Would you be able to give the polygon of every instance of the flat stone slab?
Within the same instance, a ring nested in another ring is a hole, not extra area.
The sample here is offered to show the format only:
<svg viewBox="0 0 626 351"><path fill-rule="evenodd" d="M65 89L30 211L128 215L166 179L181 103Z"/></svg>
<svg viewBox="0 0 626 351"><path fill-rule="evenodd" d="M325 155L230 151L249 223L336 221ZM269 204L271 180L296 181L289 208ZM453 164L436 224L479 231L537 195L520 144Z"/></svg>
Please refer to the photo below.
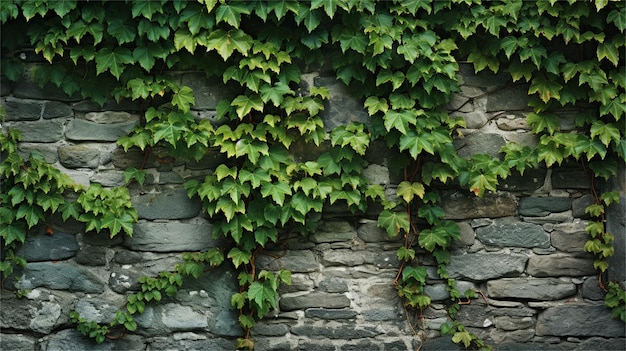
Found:
<svg viewBox="0 0 626 351"><path fill-rule="evenodd" d="M494 224L476 229L476 238L486 245L500 247L542 248L546 249L550 247L550 236L540 225L522 222L513 222L509 220L496 220Z"/></svg>
<svg viewBox="0 0 626 351"><path fill-rule="evenodd" d="M60 262L55 263L49 262L33 262L27 264L23 271L19 281L14 285L19 289L31 290L38 287L44 287L57 290L67 290L75 292L96 293L102 293L104 290L104 283L93 273L87 269L70 263Z"/></svg>
<svg viewBox="0 0 626 351"><path fill-rule="evenodd" d="M468 254L457 256L451 256L451 261L448 267L448 272L452 278L462 278L475 281L479 281L517 275L521 274L524 270L529 257L519 254L491 253L477 253L475 254Z"/></svg>
<svg viewBox="0 0 626 351"><path fill-rule="evenodd" d="M488 193L481 198L474 196L471 192L451 191L443 191L441 194L442 200L441 205L445 213L445 219L452 219L495 218L513 216L517 213L517 201L514 195L507 192L498 192L494 194Z"/></svg>
<svg viewBox="0 0 626 351"><path fill-rule="evenodd" d="M305 273L318 271L320 267L314 254L311 250L289 250L291 251L279 252L265 252L257 257L255 262L257 266L257 269L263 269L271 271L276 271L282 269L286 269L294 273Z"/></svg>
<svg viewBox="0 0 626 351"><path fill-rule="evenodd" d="M562 306L552 307L539 314L536 326L536 335L541 336L573 336L580 337L589 336L612 337L623 337L626 333L626 328L624 323L611 317L611 311L602 304L594 305L585 305L573 304Z"/></svg>
<svg viewBox="0 0 626 351"><path fill-rule="evenodd" d="M525 197L520 200L519 209L519 214L523 216L534 216L541 217L549 215L551 213L556 213L565 211L571 209L571 199L568 197Z"/></svg>
<svg viewBox="0 0 626 351"><path fill-rule="evenodd" d="M39 234L29 234L26 239L23 245L19 247L16 254L24 257L29 262L51 261L68 259L75 256L79 248L75 235L58 231L54 231L53 235Z"/></svg>
<svg viewBox="0 0 626 351"><path fill-rule="evenodd" d="M579 276L585 276L594 275L597 273L593 266L593 258L580 258L565 254L559 254L531 256L528 262L527 273L532 276L537 277Z"/></svg>
<svg viewBox="0 0 626 351"><path fill-rule="evenodd" d="M139 219L147 219L151 220L158 219L187 219L197 216L202 206L201 202L197 198L189 199L186 189L180 189L166 189L160 192L150 193L132 197L131 202L137 211Z"/></svg>
<svg viewBox="0 0 626 351"><path fill-rule="evenodd" d="M140 221L133 226L133 237L125 237L124 245L132 250L143 251L165 252L182 251L201 251L216 246L216 242L212 237L210 224L197 224L170 222L156 222Z"/></svg>
<svg viewBox="0 0 626 351"><path fill-rule="evenodd" d="M551 278L504 278L496 280L492 280L487 283L488 295L492 298L508 298L525 299L549 301L562 299L576 294L577 290L576 285L567 279Z"/></svg>
<svg viewBox="0 0 626 351"><path fill-rule="evenodd" d="M283 297L280 300L280 307L282 311L303 310L309 308L322 308L335 309L346 308L350 306L350 300L345 294L338 294L318 292L312 292L304 295Z"/></svg>

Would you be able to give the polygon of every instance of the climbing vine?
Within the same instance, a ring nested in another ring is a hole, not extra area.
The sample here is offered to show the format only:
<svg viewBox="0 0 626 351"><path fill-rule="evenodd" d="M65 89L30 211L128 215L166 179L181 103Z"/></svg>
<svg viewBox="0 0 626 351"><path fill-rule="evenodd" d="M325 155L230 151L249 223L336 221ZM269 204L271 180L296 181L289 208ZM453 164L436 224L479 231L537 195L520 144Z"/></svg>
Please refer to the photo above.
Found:
<svg viewBox="0 0 626 351"><path fill-rule="evenodd" d="M110 326L100 326L71 314L80 331L102 342L111 327L136 328L132 315L143 310L146 303L174 293L182 283L182 276L198 277L205 268L229 260L238 270L239 291L231 298L245 333L236 346L253 348L250 328L277 304L279 283L290 283L290 272L256 271L255 260L265 246L291 233L311 233L325 205L342 206L361 213L371 201L384 206L377 223L392 237L402 235L405 243L397 252L401 265L394 283L407 307L423 310L431 302L424 290L427 270L415 262L417 246L433 255L439 276L447 282L451 298L450 316L455 316L462 295L445 269L451 258L447 247L459 236L459 226L445 218L436 184L456 182L478 196L497 189L498 181L540 165L551 167L571 158L584 164L598 180L616 176L618 165L626 160L626 143L623 119L626 112L625 43L626 6L623 2L595 1L445 1L403 0L376 2L372 0L252 1L205 0L86 2L70 1L2 1L0 5L2 26L13 30L2 37L2 74L14 81L27 72L41 84L53 83L67 92L102 104L111 99L140 101L143 122L117 142L124 150L166 148L173 157L201 160L208 152L219 152L226 159L203 179L192 179L184 183L189 195L199 197L213 222L213 234L231 239L233 248L187 255L173 271L142 279L141 292L133 293ZM36 155L26 161L15 155L16 134L3 135L2 151L10 155L2 160L2 237L5 248L24 241L27 230L54 212L86 222L88 229L131 232L136 216L123 189L105 190L97 186L80 190ZM480 154L467 159L458 156L451 142L464 120L451 117L444 107L453 93L459 91L459 61L471 61L476 72L487 70L509 74L513 82L527 82L531 110L526 121L541 140L534 148L511 143L502 148L503 160ZM372 119L367 123L352 122L329 130L321 116L330 97L329 88L302 84L303 73L312 65L333 74L352 90ZM168 72L195 69L236 87L234 96L217 104L217 123L196 117L191 110L195 102L193 89L179 84ZM382 186L368 184L363 175L364 155L373 140L382 140L401 156L392 166L406 173L394 197L387 197ZM597 255L595 267L603 273L613 252L613 236L605 231L603 216L606 206L619 200L618 193L596 194L597 202L586 210L594 219L587 228L591 238L584 249ZM441 327L466 347L488 347L456 321ZM617 282L609 282L606 304L624 321L624 290ZM575 132L561 131L557 110L564 107L576 109ZM296 140L317 151L305 160L296 160L289 151ZM19 57L32 50L48 62L26 66ZM8 249L1 270L9 274L13 263L25 264ZM77 201L66 201L64 195L69 188L80 193ZM127 179L143 180L141 170L128 170Z"/></svg>

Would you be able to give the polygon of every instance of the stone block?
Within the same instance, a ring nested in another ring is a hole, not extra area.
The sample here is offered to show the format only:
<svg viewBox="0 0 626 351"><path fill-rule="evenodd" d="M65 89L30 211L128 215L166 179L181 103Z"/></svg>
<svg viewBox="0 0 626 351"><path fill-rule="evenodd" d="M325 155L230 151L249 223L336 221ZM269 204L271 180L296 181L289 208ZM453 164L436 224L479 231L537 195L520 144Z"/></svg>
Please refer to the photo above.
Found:
<svg viewBox="0 0 626 351"><path fill-rule="evenodd" d="M504 85L510 80L510 75L503 72L495 74L488 70L483 70L477 73L475 71L472 63L465 62L463 63L459 63L459 70L458 74L463 82L463 85L467 86L485 88L491 88Z"/></svg>
<svg viewBox="0 0 626 351"><path fill-rule="evenodd" d="M585 279L582 285L582 297L586 299L599 301L603 301L605 297L605 293L600 284L597 277L590 277Z"/></svg>
<svg viewBox="0 0 626 351"><path fill-rule="evenodd" d="M200 72L188 72L180 75L181 86L187 86L193 89L195 104L191 107L195 110L216 110L217 104L224 99L231 99L238 95L241 91L241 88L235 84L224 84L221 78L207 78L206 75Z"/></svg>
<svg viewBox="0 0 626 351"><path fill-rule="evenodd" d="M194 217L198 215L202 206L201 201L197 198L189 198L185 189L179 188L174 189L164 189L161 191L144 194L132 197L131 202L136 209L140 219L147 219L151 220L158 219L186 219Z"/></svg>
<svg viewBox="0 0 626 351"><path fill-rule="evenodd" d="M314 308L310 308L305 311L305 318L316 318L328 320L345 319L351 319L357 317L357 312L351 309L336 309Z"/></svg>
<svg viewBox="0 0 626 351"><path fill-rule="evenodd" d="M379 344L369 339L362 339L355 342L349 342L343 343L340 347L340 351L353 351L372 350L376 350L380 349ZM385 347L385 350L389 350L389 348Z"/></svg>
<svg viewBox="0 0 626 351"><path fill-rule="evenodd" d="M504 111L510 111L523 110L527 109L530 99L528 95L528 86L521 84L494 91L488 94L487 99L487 107L486 105L487 112Z"/></svg>
<svg viewBox="0 0 626 351"><path fill-rule="evenodd" d="M327 87L330 91L330 98L325 107L325 110L321 111L319 115L323 120L326 130L330 131L339 126L346 125L352 122L359 122L367 125L371 124L371 117L364 109L361 101L350 94L349 90L344 83L335 77L329 77L319 76L314 78L314 85L318 87Z"/></svg>
<svg viewBox="0 0 626 351"><path fill-rule="evenodd" d="M580 168L559 167L552 169L551 182L553 189L590 189L590 176Z"/></svg>
<svg viewBox="0 0 626 351"><path fill-rule="evenodd" d="M13 91L13 95L18 98L42 100L53 100L67 102L81 101L80 94L77 93L72 96L69 96L60 88L51 83L47 83L42 87L37 83L29 79L28 75L31 73L26 73L23 79L21 79L14 83Z"/></svg>
<svg viewBox="0 0 626 351"><path fill-rule="evenodd" d="M512 174L504 180L500 180L498 188L507 191L515 191L531 193L540 188L544 183L547 171L547 169L537 168L535 169L526 170L523 175L522 175L515 171L512 171Z"/></svg>
<svg viewBox="0 0 626 351"><path fill-rule="evenodd" d="M85 233L82 235L82 239L85 244L97 246L105 246L109 247L121 244L124 240L124 235L116 235L115 237L111 238L109 234L105 231L98 233L93 231L91 232Z"/></svg>
<svg viewBox="0 0 626 351"><path fill-rule="evenodd" d="M42 103L36 101L28 100L22 100L9 97L3 99L2 104L5 110L6 114L6 121L32 121L39 120L42 115L43 107Z"/></svg>
<svg viewBox="0 0 626 351"><path fill-rule="evenodd" d="M35 345L36 339L28 335L22 334L14 334L0 333L0 350L10 350L31 351L35 351Z"/></svg>
<svg viewBox="0 0 626 351"><path fill-rule="evenodd" d="M532 328L535 322L534 318L530 317L516 317L500 316L495 318L495 325L497 329L506 331L510 331L524 329Z"/></svg>
<svg viewBox="0 0 626 351"><path fill-rule="evenodd" d="M18 149L18 153L24 158L28 158L31 153L35 153L43 156L46 162L52 164L56 163L58 160L58 149L57 145L44 144L40 143L30 143L20 142Z"/></svg>
<svg viewBox="0 0 626 351"><path fill-rule="evenodd" d="M131 122L132 123L137 123L139 120L139 115L133 114L123 111L102 111L100 112L87 112L84 116L85 120L93 122L99 124L122 124Z"/></svg>
<svg viewBox="0 0 626 351"><path fill-rule="evenodd" d="M491 225L475 229L476 239L480 240L483 244L490 246L503 247L541 248L550 248L550 237L548 233L544 231L542 227L538 225L529 223L519 222L509 219L498 219Z"/></svg>
<svg viewBox="0 0 626 351"><path fill-rule="evenodd" d="M375 184L386 185L390 183L389 169L387 167L376 164L372 164L368 166L363 170L363 176L367 179L370 184Z"/></svg>
<svg viewBox="0 0 626 351"><path fill-rule="evenodd" d="M348 287L347 282L343 279L336 277L330 277L323 280L319 283L319 290L330 293L341 293L348 292Z"/></svg>
<svg viewBox="0 0 626 351"><path fill-rule="evenodd" d="M618 320L612 318L610 310L602 304L590 305L571 304L570 305L551 307L538 315L536 327L536 335L541 336L569 336L582 337L587 336L610 337L624 337L626 334L625 324Z"/></svg>
<svg viewBox="0 0 626 351"><path fill-rule="evenodd" d="M51 261L64 260L75 256L79 248L75 235L55 230L52 235L43 234L43 229L35 233L29 233L23 245L19 247L16 254L23 257L29 262Z"/></svg>
<svg viewBox="0 0 626 351"><path fill-rule="evenodd" d="M263 337L271 336L269 337L276 336L282 336L286 335L289 331L289 327L285 324L281 323L267 323L259 322L254 325L251 331L253 336L265 336Z"/></svg>
<svg viewBox="0 0 626 351"><path fill-rule="evenodd" d="M362 265L374 265L380 268L390 268L399 266L399 262L395 251L371 252L373 251L355 251L348 249L337 249L335 250L327 250L322 252L322 256L321 263L325 266L347 266L352 267Z"/></svg>
<svg viewBox="0 0 626 351"><path fill-rule="evenodd" d="M568 197L524 197L520 199L518 212L521 216L529 216L540 217L549 215L551 213L556 213L565 211L571 209L571 199Z"/></svg>
<svg viewBox="0 0 626 351"><path fill-rule="evenodd" d="M271 252L267 251L257 257L256 261L257 269L263 269L271 271L277 271L281 269L285 269L295 273L303 273L319 271L320 267L313 252L310 250L290 250L285 252Z"/></svg>
<svg viewBox="0 0 626 351"><path fill-rule="evenodd" d="M382 332L373 327L355 327L352 323L348 324L341 324L333 322L328 322L330 323L321 326L301 325L290 328L291 333L298 336L305 336L318 339L319 338L324 338L344 340L374 337L381 334Z"/></svg>
<svg viewBox="0 0 626 351"><path fill-rule="evenodd" d="M71 263L61 262L33 262L27 264L21 273L20 280L15 284L16 288L21 289L30 290L38 287L42 287L59 290L67 290L75 292L94 293L102 293L104 290L104 284L96 274L85 268Z"/></svg>
<svg viewBox="0 0 626 351"><path fill-rule="evenodd" d="M154 222L140 221L133 226L133 237L125 237L124 245L132 250L142 251L165 252L190 251L203 251L215 246L217 242L212 238L211 231L211 226L208 224L199 224L168 222Z"/></svg>
<svg viewBox="0 0 626 351"><path fill-rule="evenodd" d="M124 172L116 170L105 170L94 174L90 179L91 182L100 184L105 187L114 187L126 185L125 180Z"/></svg>
<svg viewBox="0 0 626 351"><path fill-rule="evenodd" d="M60 147L58 151L59 155L59 160L63 166L71 169L76 168L97 168L100 164L102 149L96 146L80 144L78 145L64 145Z"/></svg>
<svg viewBox="0 0 626 351"><path fill-rule="evenodd" d="M29 331L43 334L47 334L65 324L68 323L68 314L74 302L74 297L68 293L57 291L49 291L45 289L33 289L25 297L18 299L15 295L3 293L1 302L2 308L0 308L0 328L4 330L9 329L15 331Z"/></svg>
<svg viewBox="0 0 626 351"><path fill-rule="evenodd" d="M66 136L69 140L80 141L94 141L115 142L122 136L127 135L136 124L136 122L130 122L110 124L102 124L80 119L71 119L66 127Z"/></svg>
<svg viewBox="0 0 626 351"><path fill-rule="evenodd" d="M574 222L564 223L555 225L551 234L551 240L552 246L556 248L557 250L582 256L586 256L590 254L584 251L584 245L590 238L589 234L586 231L587 221L574 221Z"/></svg>
<svg viewBox="0 0 626 351"><path fill-rule="evenodd" d="M429 340L425 340L420 350L423 351L460 351L465 349L461 346L454 343L449 336L442 336Z"/></svg>
<svg viewBox="0 0 626 351"><path fill-rule="evenodd" d="M594 200L592 194L586 194L578 198L572 199L572 216L575 218L585 219L589 219L591 217L585 211L588 206L594 204Z"/></svg>
<svg viewBox="0 0 626 351"><path fill-rule="evenodd" d="M425 286L424 291L426 294L430 296L432 301L440 301L449 299L450 295L447 289L447 284L437 283L430 283ZM457 290L463 295L467 290L471 290L476 289L476 285L473 283L465 281L457 281Z"/></svg>
<svg viewBox="0 0 626 351"><path fill-rule="evenodd" d="M118 169L123 170L133 167L139 169L152 167L155 163L155 159L151 152L143 151L138 148L132 148L127 151L120 147L118 147L113 151L112 156L112 162L114 166Z"/></svg>
<svg viewBox="0 0 626 351"><path fill-rule="evenodd" d="M358 237L365 242L370 243L384 242L391 241L396 241L402 239L398 236L394 238L390 238L386 231L382 228L378 227L376 221L372 220L368 220L362 224L358 227L357 232Z"/></svg>
<svg viewBox="0 0 626 351"><path fill-rule="evenodd" d="M161 319L164 325L172 331L182 331L206 328L208 325L207 316L194 310L189 306L184 306L172 303L169 303L159 307L162 307L161 313L162 313Z"/></svg>
<svg viewBox="0 0 626 351"><path fill-rule="evenodd" d="M39 121L25 122L13 122L7 123L7 127L19 130L22 135L22 141L26 142L47 143L53 143L59 141L63 138L63 125L61 121L57 120L37 120Z"/></svg>
<svg viewBox="0 0 626 351"><path fill-rule="evenodd" d="M326 308L335 309L346 308L350 306L350 300L346 295L341 294L318 292L312 292L307 294L294 296L285 296L280 298L280 307L282 311L304 310L308 308Z"/></svg>
<svg viewBox="0 0 626 351"><path fill-rule="evenodd" d="M88 296L80 298L76 303L74 310L80 314L82 318L84 318L89 321L93 321L100 323L108 324L115 319L117 310L126 303L126 298L121 295L114 296L110 295L105 298L101 297L92 297Z"/></svg>
<svg viewBox="0 0 626 351"><path fill-rule="evenodd" d="M44 104L42 117L45 119L64 118L68 118L73 117L74 113L71 107L67 104L62 102L56 101L48 101Z"/></svg>
<svg viewBox="0 0 626 351"><path fill-rule="evenodd" d="M89 266L102 266L106 265L107 261L106 255L107 251L105 247L97 246L91 246L87 245L82 248L77 254L75 259L78 264Z"/></svg>
<svg viewBox="0 0 626 351"><path fill-rule="evenodd" d="M551 255L538 255L530 257L526 271L530 275L536 277L547 277L570 276L582 276L595 275L596 272L593 266L593 258L580 258L565 254L558 253Z"/></svg>
<svg viewBox="0 0 626 351"><path fill-rule="evenodd" d="M467 279L474 281L479 281L518 275L524 271L528 257L520 254L490 253L476 253L474 254L468 254L457 256L451 256L451 260L447 270L451 277Z"/></svg>
<svg viewBox="0 0 626 351"><path fill-rule="evenodd" d="M512 194L507 192L487 193L481 198L475 196L469 192L451 191L441 191L442 200L441 205L445 213L445 219L455 219L492 218L515 216L517 209L517 200Z"/></svg>
<svg viewBox="0 0 626 351"><path fill-rule="evenodd" d="M487 154L493 157L500 157L500 149L506 144L506 140L500 134L490 133L476 133L461 137L456 137L453 142L458 153L461 157L469 158L475 154Z"/></svg>
<svg viewBox="0 0 626 351"><path fill-rule="evenodd" d="M497 299L507 299L511 298L518 299L525 299L545 301L556 300L562 299L576 294L577 290L576 285L567 279L551 278L531 278L522 277L518 278L505 278L494 280L487 282L488 296Z"/></svg>
<svg viewBox="0 0 626 351"><path fill-rule="evenodd" d="M52 335L46 342L46 346L45 350L50 351L83 351L87 350L94 351L138 350L144 350L146 346L142 337L136 335L126 335L125 337L113 340L106 340L101 344L97 344L94 339L82 335L76 328L62 330Z"/></svg>

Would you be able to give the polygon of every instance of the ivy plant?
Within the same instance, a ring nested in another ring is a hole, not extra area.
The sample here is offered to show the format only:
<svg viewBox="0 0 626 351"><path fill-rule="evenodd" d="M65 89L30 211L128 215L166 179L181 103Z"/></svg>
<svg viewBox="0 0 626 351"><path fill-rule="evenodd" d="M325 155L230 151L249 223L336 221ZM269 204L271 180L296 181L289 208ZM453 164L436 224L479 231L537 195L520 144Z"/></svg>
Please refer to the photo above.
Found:
<svg viewBox="0 0 626 351"><path fill-rule="evenodd" d="M424 292L425 268L415 263L417 247L434 257L440 278L447 281L451 299L450 315L454 318L462 295L446 271L451 241L459 237L458 225L445 219L437 189L440 184L457 184L478 196L497 189L499 180L538 166L552 167L570 159L584 164L596 178L612 178L626 158L623 117L626 113L625 56L626 7L623 2L593 1L444 1L400 0L377 2L372 0L246 1L205 0L86 2L70 1L0 2L1 25L17 29L2 39L2 74L12 81L21 77L27 68L40 84L52 83L67 92L102 104L112 99L139 101L143 122L117 143L126 150L164 148L174 157L198 161L211 151L222 155L224 160L202 179L190 179L184 184L189 196L198 196L214 226L213 235L227 237L234 245L221 255L214 251L186 257L184 265L158 276L142 278L142 291L129 295L128 304L111 324L133 331L132 314L143 311L143 306L177 290L181 275L199 276L205 264L216 265L226 259L238 269L240 290L232 296L232 305L240 311L239 322L245 332L236 347L253 348L250 328L276 305L279 284L291 282L289 272L256 271L255 260L265 247L292 233L306 234L314 231L320 213L330 206L340 206L361 214L373 201L383 205L377 222L391 236L402 235L405 244L396 252L401 263L394 283L407 308L425 309L431 300ZM485 70L510 76L512 82L527 83L531 110L526 120L540 141L534 148L511 143L502 148L503 159L483 155L461 158L451 144L465 121L451 117L445 105L459 89L459 63L463 60L471 63L477 73ZM13 229L1 232L6 243L23 242L27 228L38 223L46 211L83 220L91 230L109 229L113 235L128 230L135 217L122 190L114 190L102 198L103 189L93 187L79 194L79 200L71 204L39 187L41 176L13 155L3 162L3 175L18 182L15 191L3 193L3 216ZM371 119L365 123L354 121L330 130L322 118L331 90L322 86L305 87L301 76L314 66L343 82L362 103ZM168 72L194 69L235 87L234 96L218 102L216 123L193 115L194 91L178 83ZM380 140L401 157L392 166L406 175L390 199L382 186L368 184L362 173L370 143ZM606 270L606 258L612 254L612 236L605 231L602 215L605 206L619 199L612 192L596 195L598 201L587 210L596 220L588 228L591 238L584 249L597 254L596 269ZM442 326L442 332L466 347L488 347L455 320ZM606 303L623 320L624 302L622 286L610 281ZM72 315L80 330L102 342L109 330ZM575 131L561 130L561 108L578 111L572 117ZM32 50L48 63L27 67L19 57ZM307 160L296 159L292 154L294 142L316 151ZM51 189L64 190L67 186L61 175L46 178ZM127 180L143 181L143 169L126 170ZM121 208L113 218L95 203ZM49 168L33 155L30 163Z"/></svg>

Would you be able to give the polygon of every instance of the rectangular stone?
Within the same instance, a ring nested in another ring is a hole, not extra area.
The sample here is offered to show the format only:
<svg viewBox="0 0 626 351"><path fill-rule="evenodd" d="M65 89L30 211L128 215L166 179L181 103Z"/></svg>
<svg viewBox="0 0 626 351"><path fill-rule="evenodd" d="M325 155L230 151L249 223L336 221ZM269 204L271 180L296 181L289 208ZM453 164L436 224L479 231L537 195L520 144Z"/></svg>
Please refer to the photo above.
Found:
<svg viewBox="0 0 626 351"><path fill-rule="evenodd" d="M528 266L526 270L529 275L536 277L544 277L575 276L585 276L597 274L593 265L593 258L580 258L564 254L558 253L553 255L538 255L530 257L528 261Z"/></svg>
<svg viewBox="0 0 626 351"><path fill-rule="evenodd" d="M313 292L304 295L281 297L280 302L280 307L282 311L303 310L309 308L328 308L333 309L346 308L350 306L350 300L345 294L340 294L317 292Z"/></svg>

